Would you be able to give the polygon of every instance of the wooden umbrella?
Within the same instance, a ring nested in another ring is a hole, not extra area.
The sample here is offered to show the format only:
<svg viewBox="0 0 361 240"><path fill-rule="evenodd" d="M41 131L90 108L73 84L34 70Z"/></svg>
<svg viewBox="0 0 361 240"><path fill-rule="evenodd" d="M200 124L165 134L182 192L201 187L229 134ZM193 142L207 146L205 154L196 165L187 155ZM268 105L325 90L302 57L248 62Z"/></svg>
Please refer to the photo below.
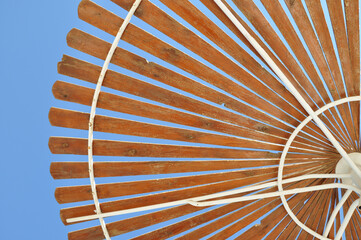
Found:
<svg viewBox="0 0 361 240"><path fill-rule="evenodd" d="M113 0L105 8L90 0L81 0L78 10L79 18L93 26L93 35L78 29L72 29L67 36L67 45L83 53L77 58L65 54L58 65L58 72L67 77L67 81L56 81L52 91L56 99L69 102L72 110L52 107L48 116L53 126L76 129L88 137L50 137L49 148L53 154L85 155L89 157L73 156L74 160L52 162L50 171L54 179L73 179L74 185L57 188L55 192L56 201L67 206L59 212L64 225L94 221L95 225L68 233L68 239L308 239L358 239L361 234L361 216L359 211L361 186L360 119L360 55L359 2L355 0L287 0L283 1L221 0L176 1L172 0ZM115 39L111 44L106 38Z"/></svg>

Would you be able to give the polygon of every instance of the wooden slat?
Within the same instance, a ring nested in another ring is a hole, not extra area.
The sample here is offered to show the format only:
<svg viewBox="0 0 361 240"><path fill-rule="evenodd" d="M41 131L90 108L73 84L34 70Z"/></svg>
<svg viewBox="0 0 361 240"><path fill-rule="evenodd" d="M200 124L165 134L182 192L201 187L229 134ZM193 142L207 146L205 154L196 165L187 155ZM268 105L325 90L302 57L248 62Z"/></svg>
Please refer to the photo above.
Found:
<svg viewBox="0 0 361 240"><path fill-rule="evenodd" d="M275 171L278 167L265 167L267 168L262 168L233 171L209 174L197 175L181 177L164 178L160 179L126 182L101 184L97 184L97 191L99 199L131 195L153 192L175 189L189 187L206 184L231 180L240 180L239 184L243 186L242 179L245 179L250 176L255 176L265 174L265 173ZM83 185L81 186L59 187L55 189L55 198L61 204L66 203L84 201L93 199L90 185ZM300 165L300 170L317 166L319 166L319 163L311 163Z"/></svg>
<svg viewBox="0 0 361 240"><path fill-rule="evenodd" d="M292 116L297 116L301 117L301 114L275 93L266 87L250 74L230 59L203 40L197 35L192 32L163 12L149 1L142 1L135 14L150 24L164 32L203 58L239 81L245 84L251 89L277 106L287 110ZM201 78L208 72L212 72L212 77L220 77L230 84L234 85L232 82L221 75L217 76L216 72L205 66L176 49L146 32L130 24L121 39L153 55L196 76ZM122 20L120 18L88 0L83 0L80 4L78 10L79 18L115 36ZM272 114L272 105L267 103L263 103L268 105L266 110L264 106L258 106L262 109ZM122 6L132 5L133 1L117 1ZM283 113L283 117L288 116ZM210 75L206 78L210 79Z"/></svg>
<svg viewBox="0 0 361 240"><path fill-rule="evenodd" d="M191 3L187 1L183 1L161 0L162 3L172 10L198 30L244 66L269 87L280 94L285 100L305 113L305 111L293 96L288 92L284 90L284 86L278 82L275 78L254 59L229 36L224 32ZM197 35L186 28L149 1L147 0L142 2L135 14L135 15L195 53L217 66L222 66L228 64L232 65L228 59L222 54L211 47ZM127 0L123 1L117 0L111 0L123 8L128 11L133 4L132 0ZM248 87L251 83L248 81L246 83Z"/></svg>
<svg viewBox="0 0 361 240"><path fill-rule="evenodd" d="M277 197L275 200L266 205L266 204L262 203L263 199L258 203L254 203L254 208L249 210L250 215L240 220L235 222L208 239L216 240L217 239L226 239L230 237L249 225L266 214L273 211L277 211L278 208L283 208L283 205L279 206L283 202ZM290 207L293 208L296 203L306 198L301 194L289 199ZM299 187L304 186L309 184L309 181L305 182L299 182L291 186L293 187ZM256 236L252 239L261 239ZM251 237L253 236L248 236ZM235 238L238 239L240 238Z"/></svg>
<svg viewBox="0 0 361 240"><path fill-rule="evenodd" d="M173 207L168 209L162 210L139 216L107 224L107 228L111 236L116 236L125 233L129 232L149 226L172 219L182 216L204 209L205 208L200 207L196 207L189 205L183 205L181 206ZM97 226L98 227L93 227L76 231L69 233L69 239L77 239L75 240L84 239L102 239L103 233L101 227ZM237 196L242 196L245 194L240 194ZM241 203L236 203L235 205Z"/></svg>
<svg viewBox="0 0 361 240"><path fill-rule="evenodd" d="M320 209L321 209L325 206L321 203L325 200L326 196L325 191L318 191L314 199L312 200L310 199L296 216L307 226L310 226L312 222L313 222L315 217L315 213L318 213ZM302 230L298 225L293 222L292 222L289 227L288 231L281 235L280 237L286 237L288 233L289 234L288 236L290 239L295 238L299 233L301 231L300 235L303 239L307 238L311 235L305 231ZM324 184L330 183L334 181L330 179L329 179L325 179ZM315 230L315 228L312 229Z"/></svg>
<svg viewBox="0 0 361 240"><path fill-rule="evenodd" d="M168 192L155 194L127 199L108 202L101 203L101 208L103 213L127 209L162 203L200 196L223 191L239 187L238 181L242 181L242 184L249 184L268 180L277 177L277 171L271 173L267 173L263 175L250 177L246 179L249 182L245 182L245 179L241 180L236 180L210 184L205 186L201 186L180 190L176 190ZM95 205L86 205L82 206L64 209L62 209L60 215L63 222L66 223L66 219L83 216L92 215L94 214ZM285 166L285 174L293 174L292 177L312 171L321 171L330 166L326 165L321 167L309 169L305 171L299 171L299 167Z"/></svg>
<svg viewBox="0 0 361 240"><path fill-rule="evenodd" d="M352 81L354 85L355 95L360 95L360 38L359 7L359 1L344 0L344 5L345 11L347 30L347 35L351 65ZM353 115L356 115L355 121L357 137L358 137L357 142L360 152L360 139L359 132L360 120L359 115L360 117L360 111L359 104L353 104L357 106L354 109Z"/></svg>
<svg viewBox="0 0 361 240"><path fill-rule="evenodd" d="M216 229L220 229L233 222L237 221L242 215L237 211L221 218L200 228L196 229L189 233L179 238L179 240L194 239L204 237L210 234L216 230ZM282 219L281 214L272 214L273 218L273 221L277 221L277 219L281 220ZM258 206L262 206L264 205L259 202L257 202ZM293 205L293 202L290 202L291 206ZM297 206L300 205L299 202ZM315 180L318 181L320 180Z"/></svg>
<svg viewBox="0 0 361 240"><path fill-rule="evenodd" d="M102 86L108 87L146 98L193 112L215 116L207 114L209 107L204 108L205 104L200 105L193 101L192 104L179 104L184 101L176 101L181 95L156 87L152 85L118 73L110 70L108 70ZM157 80L197 95L218 104L224 103L226 107L244 114L255 112L251 116L282 128L277 121L269 116L257 111L253 111L250 107L212 89L197 83L183 76L170 71L165 71L168 69L162 69L162 73L155 73L155 69L162 68L158 66L154 69L148 69L144 72L150 74L148 78L154 75L159 77ZM96 83L101 69L100 67L65 55L62 60L58 65L58 72L65 75L78 78L89 82ZM243 127L251 128L256 131L244 131L245 133L237 136L246 136L255 139L269 141L270 136L261 133L282 134L279 130L275 129L271 126L260 123L242 116L238 116L239 120L244 119L244 123ZM141 69L149 67L150 64L144 64ZM141 61L136 61L138 66ZM165 75L168 77L160 77ZM290 127L286 126L287 130Z"/></svg>
<svg viewBox="0 0 361 240"><path fill-rule="evenodd" d="M247 31L267 53L272 59L275 63L282 71L286 75L288 79L292 80L305 99L309 102L309 104L313 105L312 101L306 93L300 86L293 76L289 71L283 64L274 54L269 48L251 28L242 20L235 11L231 8L227 2L223 1L223 2L236 18L243 26ZM251 46L249 42L238 29L224 13L218 6L214 1L200 0L215 16L221 20L223 24L224 24L252 51L263 60L263 58L259 56L258 52Z"/></svg>
<svg viewBox="0 0 361 240"><path fill-rule="evenodd" d="M207 212L185 220L179 222L171 225L142 235L134 238L135 239L155 239L153 238L161 239L165 239L185 231L190 229L203 223L207 222L223 215L232 211L240 208L243 206L247 205L247 206L237 211L239 216L243 216L250 212L257 209L257 206L262 205L267 205L266 208L271 208L273 203L280 200L276 200L272 199L266 199L258 201L257 204L252 203L254 204L246 205L250 202L242 202L229 204L224 206ZM270 192L276 190L276 188L272 188L261 192L263 193ZM199 238L202 236L196 236ZM218 228L212 228L215 229L220 229ZM224 238L218 238L221 239L226 239ZM227 210L226 212L223 210Z"/></svg>
<svg viewBox="0 0 361 240"><path fill-rule="evenodd" d="M281 32L296 56L299 61L304 68L307 73L314 84L317 90L320 94L323 100L327 103L331 102L327 92L315 68L302 43L292 25L288 17L284 11L280 3L276 1L273 2L269 1L261 0L266 9ZM333 117L329 120L333 123L334 131L340 134L347 131L344 129L341 130L338 126L339 123L342 126L342 121L338 117L337 113L334 108L333 115L335 117L340 121L335 122ZM354 129L352 125L349 125L348 128L351 133L354 133ZM333 83L331 76L330 77L329 81ZM326 64L325 69L329 72ZM316 64L318 59L315 59ZM347 135L342 135L345 137Z"/></svg>
<svg viewBox="0 0 361 240"><path fill-rule="evenodd" d="M239 132L245 132L246 128L237 128L236 126L227 124L207 118L202 117L155 105L131 99L108 93L101 92L99 96L97 107L109 110L116 111L139 116L160 120L190 126L201 128L214 131L222 131L226 133L234 135L234 131ZM85 105L91 105L94 90L87 88L59 81L57 81L53 86L53 93L56 99L78 103ZM242 126L247 124L238 115L224 110L220 111L214 111L214 113L218 119ZM267 129L267 133L273 133L272 129ZM290 133L283 133L284 137L288 137ZM298 141L305 141L301 138L297 138ZM277 132L280 134L280 130L274 130ZM226 131L222 129L228 129Z"/></svg>
<svg viewBox="0 0 361 240"><path fill-rule="evenodd" d="M341 63L342 68L346 86L348 92L351 97L355 95L354 83L353 85L352 76L351 63L347 38L346 28L344 19L342 3L341 0L333 0L331 1L327 0L327 5L329 12L333 30Z"/></svg>
<svg viewBox="0 0 361 240"><path fill-rule="evenodd" d="M308 78L304 74L302 70L297 63L291 54L290 54L280 38L257 7L253 1L247 0L243 0L241 1L233 1L237 6L250 21L275 52L296 78L309 95L312 96L314 101L320 106L324 105L323 101L309 82ZM332 114L328 111L326 111L325 114L328 118L332 120L333 118ZM316 107L313 103L309 102L307 103L316 110ZM344 142L336 135L335 137L341 142ZM328 123L327 119L322 119L326 124ZM328 126L332 129L334 128L330 125ZM330 111L335 111L331 109Z"/></svg>
<svg viewBox="0 0 361 240"><path fill-rule="evenodd" d="M269 152L254 151L234 149L204 147L184 146L174 145L158 144L138 143L117 141L105 140L94 140L94 155L105 156L117 156L140 157L153 157L176 158L227 158L242 159L265 158L271 157ZM51 137L49 140L49 148L53 154L65 154L86 155L88 154L87 139L75 138Z"/></svg>
<svg viewBox="0 0 361 240"><path fill-rule="evenodd" d="M279 57L283 63L292 73L300 83L307 93L311 95L315 99L317 104L322 104L322 100L321 100L313 87L309 83L306 76L303 74L301 69L298 64L292 56L288 51L279 37L274 31L270 25L260 11L252 1L246 0L240 1L234 1L235 4L250 21L253 25ZM309 101L308 102L313 108L316 106ZM296 87L299 84L295 84Z"/></svg>
<svg viewBox="0 0 361 240"><path fill-rule="evenodd" d="M262 228L264 234L269 234L263 239L268 240L272 240L277 239L281 232L285 231L286 228L288 228L289 224L293 221L285 211L281 214L274 214L270 216L270 215L262 220L261 224L266 225L273 222L273 224L278 225L271 230L270 229L270 233L265 231L264 232L264 228ZM297 203L296 204L294 208L291 208L293 212L297 213L304 206L303 202L311 197L313 193L311 192L301 201ZM279 224L277 222L281 221Z"/></svg>
<svg viewBox="0 0 361 240"><path fill-rule="evenodd" d="M241 240L243 236L245 240L246 239L251 239L251 235L257 237L261 239L262 238L276 226L279 222L275 221L275 217L273 216L279 216L282 218L284 216L289 219L291 224L293 224L294 223L282 205L281 207L276 210L273 214L269 215L264 219L262 221L260 224L255 225L248 230L243 233L239 237ZM304 194L297 194L300 196L305 195L309 196L309 201L310 201L318 194L312 194L310 195L306 193L302 193ZM319 179L321 180L316 182L317 183L323 183L325 179ZM285 231L289 230L289 224L285 230ZM307 201L306 205L309 204ZM284 238L280 238L278 239L282 239ZM282 234L284 233L283 231Z"/></svg>
<svg viewBox="0 0 361 240"><path fill-rule="evenodd" d="M334 100L340 99L339 89L337 88L327 62L325 58L321 47L319 43L316 35L313 29L313 27L309 19L301 1L295 1L287 0L286 3L302 35L302 36L306 43L308 48L314 59L319 69ZM353 125L350 112L348 106L346 111L345 105L338 108L341 113L342 119L346 124L349 132L354 132ZM349 137L347 135L345 138L349 141ZM341 127L344 125L339 122ZM348 132L344 129L343 127L343 131ZM338 87L343 87L342 85Z"/></svg>
<svg viewBox="0 0 361 240"><path fill-rule="evenodd" d="M296 215L297 218L302 222L307 224L307 221L309 216L311 212L315 210L314 206L319 202L323 194L322 192L316 192L308 201L304 206ZM285 229L285 231L280 234L279 238L281 239L283 238L296 239L301 229L294 221L292 221L289 226ZM301 234L303 233L302 231Z"/></svg>
<svg viewBox="0 0 361 240"><path fill-rule="evenodd" d="M328 209L329 204L329 200L328 200L331 195L332 191L331 190L327 190L322 192L322 195L319 200L316 204L312 206L313 210L309 215L306 225L312 229L313 230L317 232L318 226L322 222L322 218L321 217L326 208ZM305 240L309 239L313 239L313 236L306 232L307 231L302 231L302 232L299 237L301 239L305 239Z"/></svg>
<svg viewBox="0 0 361 240"><path fill-rule="evenodd" d="M341 0L334 0L330 1L328 0L327 5L329 12L337 47L340 60L345 83L347 90L349 96L356 96L358 91L355 88L355 86L353 78L351 61L348 43L346 28L343 11L342 2ZM354 130L356 137L352 140L359 142L359 125L357 125L359 122L358 117L359 119L359 110L360 106L357 102L356 104L350 104L352 110L354 122Z"/></svg>
<svg viewBox="0 0 361 240"><path fill-rule="evenodd" d="M240 85L236 85L220 75L221 76L214 76L209 78L210 83L218 87L255 107L262 107L266 112L270 112L277 117L287 122L295 124L295 120L292 118L283 116L284 114L277 109L270 107L267 111L266 106L270 105L262 99L241 87ZM94 56L99 57L104 59L110 47L110 44L100 39L94 37L86 33L76 29L72 29L67 36L68 45L74 48ZM245 114L248 116L253 117L262 121L283 129L290 129L285 124L272 118L266 114L263 114L255 109L246 106L238 103L238 105L246 110L242 110L239 106L235 110ZM116 64L120 61L128 60L124 55L124 50L117 48L111 62ZM129 64L133 63L138 65L142 63L151 67L154 63L148 64L145 59L138 60L125 63ZM235 106L234 101L231 105ZM237 116L241 119L243 117ZM283 119L280 117L286 117Z"/></svg>
<svg viewBox="0 0 361 240"><path fill-rule="evenodd" d="M238 93L241 87L228 79L209 68L206 67L183 53L142 30L130 24L127 28L127 33L123 35L123 40L124 40L176 66L206 81L210 82L214 85L243 100L249 102L250 98L243 96ZM116 34L122 21L122 19L100 7L89 0L83 0L79 6L79 17L83 20L111 34ZM251 105L255 106L271 114L279 113L278 118L287 122L290 117L279 111L274 112L272 109L275 107L267 102L259 105L255 102L255 99L264 100L253 95ZM315 126L314 130L323 136L319 129ZM248 80L247 79L248 84L254 84L257 82ZM97 51L98 46L96 45L91 51ZM77 48L70 43L68 42L69 46ZM278 104L276 105L282 108L283 104ZM297 114L293 115L292 116L297 118ZM233 73L239 73L238 70ZM108 49L103 52L107 53ZM217 84L213 82L217 80ZM183 66L178 66L179 63Z"/></svg>
<svg viewBox="0 0 361 240"><path fill-rule="evenodd" d="M223 111L223 110L193 99L186 97L182 95L153 85L121 74L110 70L108 70L103 83L104 86L165 104L182 109L204 115L215 117L217 114L213 108L217 111ZM277 126L282 128L286 126L277 122L269 116L249 107L246 105L214 90L187 78L183 76L170 71L166 69L162 69L162 73L156 73L154 69L150 69L150 64L145 64L144 69L146 73L151 73L149 77L155 75L164 77L158 79L165 83L169 84L182 90L197 94L197 96L203 97L208 96L206 99L220 105L224 105L243 114L249 114L253 117L260 119L267 123L273 123ZM58 65L58 69L59 73L94 83L96 83L101 70L101 67L70 57L64 56L62 60ZM270 128L266 125L239 115L237 117L244 122L244 127L253 127L254 130L266 129ZM141 61L137 60L135 65L139 67ZM161 68L159 65L155 69Z"/></svg>
<svg viewBox="0 0 361 240"><path fill-rule="evenodd" d="M128 120L98 115L95 118L94 130L96 131L146 137L191 142L208 144L226 146L273 150L282 151L284 147L283 145L277 145L263 141L273 140L277 143L284 142L284 140L282 139L267 135L254 133L249 129L247 139L229 136L219 135L196 131L151 124ZM51 108L49 114L49 121L54 126L64 127L87 130L90 114L55 108ZM302 149L291 149L291 151L306 152L319 151L319 149L310 147L307 147ZM261 135L262 142L258 141L254 141L258 139L256 138L251 139L248 137L256 137L257 135Z"/></svg>
<svg viewBox="0 0 361 240"><path fill-rule="evenodd" d="M322 235L325 227L327 223L327 219L331 203L333 192L336 190L332 189L334 190L330 190L329 196L326 200L324 204L326 206L323 209L322 215L317 219L319 219L318 224L316 231L318 233Z"/></svg>
<svg viewBox="0 0 361 240"><path fill-rule="evenodd" d="M267 159L258 160L228 160L196 161L143 161L131 162L127 161L123 162L94 162L94 173L95 177L105 177L126 176L143 175L164 174L188 172L195 172L221 170L232 169L236 169L278 165L280 160L277 158L266 160ZM54 179L89 178L88 166L88 162L51 162L50 171ZM305 158L296 158L286 159L286 164L295 163L318 162L321 164L339 160L337 158L323 158L319 159Z"/></svg>

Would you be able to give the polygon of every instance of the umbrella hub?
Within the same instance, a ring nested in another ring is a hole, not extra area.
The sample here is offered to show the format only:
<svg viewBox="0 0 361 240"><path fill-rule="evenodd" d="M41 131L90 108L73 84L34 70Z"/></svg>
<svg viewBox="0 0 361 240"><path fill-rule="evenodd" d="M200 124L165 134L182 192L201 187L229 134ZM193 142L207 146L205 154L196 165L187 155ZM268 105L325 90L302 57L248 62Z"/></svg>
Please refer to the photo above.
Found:
<svg viewBox="0 0 361 240"><path fill-rule="evenodd" d="M349 185L353 185L359 188L361 188L361 181L356 174L355 169L352 169L345 159L341 158L337 164L335 170L336 174L351 174L351 178L341 178L342 183L345 184ZM361 171L361 153L357 152L353 152L353 153L348 154L351 159Z"/></svg>

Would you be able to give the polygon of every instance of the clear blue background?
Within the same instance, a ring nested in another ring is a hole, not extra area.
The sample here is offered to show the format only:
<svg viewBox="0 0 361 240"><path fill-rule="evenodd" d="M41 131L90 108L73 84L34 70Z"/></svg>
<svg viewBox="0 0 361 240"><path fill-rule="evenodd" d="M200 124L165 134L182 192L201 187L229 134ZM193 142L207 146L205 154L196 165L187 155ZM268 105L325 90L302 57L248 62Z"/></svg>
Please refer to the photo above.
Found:
<svg viewBox="0 0 361 240"><path fill-rule="evenodd" d="M63 106L56 101L51 92L52 85L57 80L64 80L64 77L57 74L57 62L61 61L62 54L67 53L76 57L78 53L70 50L66 45L66 35L74 26L86 31L89 26L78 19L77 14L77 7L80 0L73 1L69 0L63 1L42 0L32 1L26 0L10 1L0 0L0 31L1 29L0 46L1 53L0 62L1 84L0 103L0 132L2 136L0 142L1 157L0 178L0 203L1 211L0 228L1 232L0 239L66 239L68 231L83 228L71 226L66 228L60 220L59 214L60 206L56 201L53 194L56 187L67 184L54 181L49 172L49 167L52 160L60 158L51 154L47 146L49 136L69 136L70 130L59 129L51 126L48 121L48 112L51 106ZM112 41L113 37L102 35L105 40ZM99 37L101 31L93 29ZM111 2L98 0L94 2ZM97 64L101 66L101 61ZM117 11L121 12L119 7ZM71 159L70 155L67 159Z"/></svg>
<svg viewBox="0 0 361 240"><path fill-rule="evenodd" d="M53 195L56 185L49 172L49 168L52 157L47 146L49 135L56 135L59 130L51 127L47 117L49 109L55 102L51 92L52 85L59 76L57 72L57 64L66 48L66 34L78 21L77 16L77 6L79 1L58 1L46 0L29 1L25 0L13 1L7 1L1 0L0 5L1 12L0 17L1 30L0 37L1 56L0 61L1 84L0 103L0 123L1 133L0 148L1 152L0 197L1 214L0 223L1 239L66 239L67 230L60 221L59 212L60 207Z"/></svg>

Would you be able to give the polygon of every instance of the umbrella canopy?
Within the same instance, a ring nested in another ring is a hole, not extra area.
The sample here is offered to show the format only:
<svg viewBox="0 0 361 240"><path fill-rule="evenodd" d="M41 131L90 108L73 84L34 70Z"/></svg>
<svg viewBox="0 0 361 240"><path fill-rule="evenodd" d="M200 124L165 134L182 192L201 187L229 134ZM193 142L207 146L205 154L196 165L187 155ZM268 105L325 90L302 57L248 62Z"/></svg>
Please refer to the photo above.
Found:
<svg viewBox="0 0 361 240"><path fill-rule="evenodd" d="M194 1L154 0L114 0L101 6L91 0L82 0L78 7L79 18L91 25L83 27L88 30L71 29L67 37L68 46L83 53L71 52L78 57L64 55L58 66L58 71L66 81L56 81L53 87L53 96L70 109L52 107L48 116L53 126L76 129L67 137L50 137L49 146L52 153L73 155L71 161L52 162L50 171L54 179L73 179L71 186L58 187L55 193L56 201L67 206L59 212L64 225L88 222L97 224L68 233L69 239L184 239L307 239L313 237L321 239L357 239L361 234L361 217L358 209L361 189L360 119L360 57L359 2L351 0L330 0L325 2L316 0L257 1L247 0L204 0Z"/></svg>

